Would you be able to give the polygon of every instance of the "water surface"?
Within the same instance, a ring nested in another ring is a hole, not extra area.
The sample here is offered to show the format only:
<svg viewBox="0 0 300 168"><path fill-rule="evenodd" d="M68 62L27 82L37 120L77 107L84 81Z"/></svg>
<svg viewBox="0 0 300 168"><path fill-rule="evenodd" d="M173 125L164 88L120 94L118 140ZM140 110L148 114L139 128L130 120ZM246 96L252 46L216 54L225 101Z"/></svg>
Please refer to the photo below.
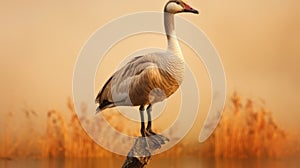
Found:
<svg viewBox="0 0 300 168"><path fill-rule="evenodd" d="M260 167L265 168L269 167L276 168L300 168L300 159L263 159L245 159L241 160L229 159L218 160L210 159L202 159L190 157L180 158L181 159L175 158L171 159L161 158L156 158L154 157L149 164L148 168L254 168L258 168ZM84 168L95 168L93 167L102 168L120 168L123 163L125 158L101 159L96 159L91 159L29 159L7 160L0 160L0 168Z"/></svg>

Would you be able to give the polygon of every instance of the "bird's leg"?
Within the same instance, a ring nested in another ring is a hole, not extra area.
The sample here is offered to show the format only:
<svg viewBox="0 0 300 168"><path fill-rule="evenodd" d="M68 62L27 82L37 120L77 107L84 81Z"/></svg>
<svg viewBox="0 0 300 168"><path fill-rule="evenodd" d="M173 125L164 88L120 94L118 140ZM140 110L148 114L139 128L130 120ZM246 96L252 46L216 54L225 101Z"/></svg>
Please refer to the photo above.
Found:
<svg viewBox="0 0 300 168"><path fill-rule="evenodd" d="M139 109L141 121L141 130L140 131L142 136L145 137L146 137L145 125L144 118L144 110L145 110L143 105L141 105Z"/></svg>
<svg viewBox="0 0 300 168"><path fill-rule="evenodd" d="M143 105L141 105L139 109L141 121L141 129L140 131L142 136L141 138L145 146L144 146L143 150L146 154L144 155L148 156L151 156L151 150L148 142L146 138L148 138L145 136L148 136L146 132L144 118L144 112L145 110Z"/></svg>
<svg viewBox="0 0 300 168"><path fill-rule="evenodd" d="M152 106L150 103L146 110L147 111L148 121L147 127L146 130L146 134L147 136L151 136L153 141L159 146L160 149L161 144L165 144L165 142L169 141L169 139L152 131L152 119L151 114L152 110Z"/></svg>
<svg viewBox="0 0 300 168"><path fill-rule="evenodd" d="M151 135L155 135L157 134L153 132L152 129L152 119L151 114L152 110L152 106L150 103L146 110L147 112L148 122L146 130L148 134L149 132Z"/></svg>

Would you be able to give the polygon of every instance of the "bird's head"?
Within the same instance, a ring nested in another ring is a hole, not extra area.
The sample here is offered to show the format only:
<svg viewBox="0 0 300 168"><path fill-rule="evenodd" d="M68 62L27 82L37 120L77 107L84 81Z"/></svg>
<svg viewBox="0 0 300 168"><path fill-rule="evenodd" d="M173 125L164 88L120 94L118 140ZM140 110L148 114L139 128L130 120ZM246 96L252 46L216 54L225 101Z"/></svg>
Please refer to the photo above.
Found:
<svg viewBox="0 0 300 168"><path fill-rule="evenodd" d="M181 0L169 0L165 6L164 11L165 12L173 14L185 12L191 12L189 13L199 14L199 12L191 7L187 4Z"/></svg>

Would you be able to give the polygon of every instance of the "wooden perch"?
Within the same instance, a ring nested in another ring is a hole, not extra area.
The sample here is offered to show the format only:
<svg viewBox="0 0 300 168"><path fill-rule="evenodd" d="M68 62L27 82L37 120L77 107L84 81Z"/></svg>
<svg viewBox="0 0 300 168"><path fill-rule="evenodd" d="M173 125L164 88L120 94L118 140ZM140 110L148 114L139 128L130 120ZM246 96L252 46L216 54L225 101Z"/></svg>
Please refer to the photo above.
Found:
<svg viewBox="0 0 300 168"><path fill-rule="evenodd" d="M129 152L125 161L122 167L123 168L144 168L149 164L151 157L152 152L153 152L158 149L169 140L165 137L161 135L151 135L153 136L145 137L138 137L135 141L133 146Z"/></svg>

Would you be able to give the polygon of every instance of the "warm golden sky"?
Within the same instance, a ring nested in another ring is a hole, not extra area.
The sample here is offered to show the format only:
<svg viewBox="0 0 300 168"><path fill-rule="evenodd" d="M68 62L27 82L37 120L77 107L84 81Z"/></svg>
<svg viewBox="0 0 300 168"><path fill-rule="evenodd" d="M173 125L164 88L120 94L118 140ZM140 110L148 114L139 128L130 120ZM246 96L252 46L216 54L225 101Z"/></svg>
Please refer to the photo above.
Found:
<svg viewBox="0 0 300 168"><path fill-rule="evenodd" d="M17 112L24 107L28 106L42 113L49 109L58 109L65 110L67 96L72 96L72 75L77 55L91 34L110 20L120 16L140 11L161 11L166 1L125 0L112 0L108 1L96 0L86 1L70 0L60 1L56 0L46 1L39 1L35 0L25 1L0 1L0 73L1 85L0 90L1 114L9 110ZM299 117L300 77L300 2L296 0L253 0L249 1L231 0L188 0L190 5L201 11L199 16L191 15L181 15L195 24L205 32L218 50L224 64L227 80L229 96L236 89L243 97L261 98L265 100L268 108L274 112L275 118L288 126L295 126L300 129ZM104 82L112 72L114 67L107 71L106 76L97 80ZM153 42L165 39L153 37ZM161 47L165 48L165 41L161 41ZM123 53L116 50L111 52L117 54ZM149 46L152 41L148 41Z"/></svg>

